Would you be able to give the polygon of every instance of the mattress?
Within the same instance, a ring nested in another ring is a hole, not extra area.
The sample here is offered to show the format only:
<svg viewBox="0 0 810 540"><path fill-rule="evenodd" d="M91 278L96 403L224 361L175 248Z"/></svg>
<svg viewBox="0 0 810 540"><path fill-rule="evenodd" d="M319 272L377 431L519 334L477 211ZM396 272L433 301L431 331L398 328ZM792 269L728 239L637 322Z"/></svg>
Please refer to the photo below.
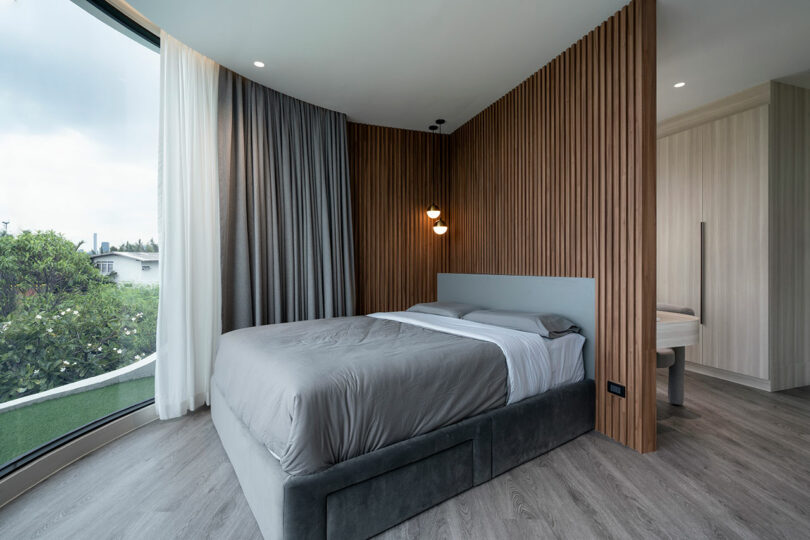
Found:
<svg viewBox="0 0 810 540"><path fill-rule="evenodd" d="M532 338L521 332L472 323L483 328L451 328L457 319L438 318L429 324L451 326L443 330L414 323L375 317L349 317L263 326L229 332L221 338L212 381L228 405L256 439L278 458L284 472L293 475L311 474L348 459L439 428L506 404L512 398L535 389L537 393L584 377L581 355L583 337L573 336L551 340Z"/></svg>

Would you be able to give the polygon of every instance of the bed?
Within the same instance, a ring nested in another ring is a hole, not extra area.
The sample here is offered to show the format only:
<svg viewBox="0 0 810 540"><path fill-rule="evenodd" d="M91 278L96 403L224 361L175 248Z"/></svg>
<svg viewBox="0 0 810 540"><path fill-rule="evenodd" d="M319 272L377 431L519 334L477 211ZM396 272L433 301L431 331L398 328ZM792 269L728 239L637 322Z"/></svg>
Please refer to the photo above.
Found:
<svg viewBox="0 0 810 540"><path fill-rule="evenodd" d="M593 429L594 402L592 349L594 288L590 279L440 274L438 288L440 301L464 302L482 307L558 313L576 321L582 332L550 340L525 332L432 314L398 312L251 328L225 334L221 340L211 390L211 416L263 535L267 538L363 538L372 536L440 502Z"/></svg>

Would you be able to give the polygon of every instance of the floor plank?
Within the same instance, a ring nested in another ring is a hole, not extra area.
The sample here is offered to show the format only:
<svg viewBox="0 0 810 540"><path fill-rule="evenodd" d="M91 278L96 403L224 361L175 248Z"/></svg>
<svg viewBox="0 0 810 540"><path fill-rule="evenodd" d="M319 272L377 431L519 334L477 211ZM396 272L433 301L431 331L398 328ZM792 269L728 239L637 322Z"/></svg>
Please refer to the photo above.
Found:
<svg viewBox="0 0 810 540"><path fill-rule="evenodd" d="M665 402L666 375L661 371L658 382L658 452L641 455L593 432L423 513L380 535L380 539L455 538L809 538L810 528L810 387L772 394L695 374L687 373L685 407L672 407ZM183 538L252 539L261 537L206 410L175 421L149 424L77 462L0 510L0 538L102 538L141 539Z"/></svg>

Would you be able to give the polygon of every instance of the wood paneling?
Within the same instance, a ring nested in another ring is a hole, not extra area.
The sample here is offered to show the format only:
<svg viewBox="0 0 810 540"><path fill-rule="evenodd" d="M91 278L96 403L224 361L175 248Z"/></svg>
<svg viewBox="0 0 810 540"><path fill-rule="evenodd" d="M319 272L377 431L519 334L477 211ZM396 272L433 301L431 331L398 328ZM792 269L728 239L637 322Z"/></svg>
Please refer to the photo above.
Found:
<svg viewBox="0 0 810 540"><path fill-rule="evenodd" d="M661 138L716 120L763 105L767 105L771 98L771 83L765 83L734 94L668 119L658 124L657 129L657 136Z"/></svg>
<svg viewBox="0 0 810 540"><path fill-rule="evenodd" d="M768 111L767 104L710 122L708 142L703 145L703 178L702 183L703 219L706 223L705 298L702 340L702 364L762 379L768 379Z"/></svg>
<svg viewBox="0 0 810 540"><path fill-rule="evenodd" d="M437 236L432 229L433 221L426 216L426 208L434 201L442 210L442 217L453 230L453 215L447 215L449 183L448 156L449 136L360 124L348 123L348 138L356 264L356 313L363 314L378 311L403 310L415 303L436 300L436 273L447 271L449 235Z"/></svg>
<svg viewBox="0 0 810 540"><path fill-rule="evenodd" d="M700 358L691 357L690 369L750 386L774 391L810 384L809 340L810 322L806 307L810 301L810 191L807 187L810 172L810 91L773 81L736 94L659 124L659 156L658 194L659 208L659 300L695 305L694 276L685 261L695 258L685 237L693 237L698 220L707 222L706 299ZM692 302L681 302L679 298L692 298ZM693 210L702 207L698 218Z"/></svg>
<svg viewBox="0 0 810 540"><path fill-rule="evenodd" d="M702 200L703 154L710 144L709 127L704 125L658 139L657 146L657 297L658 302L690 307L700 316L700 223L703 219ZM686 347L686 361L694 363L701 363L701 346Z"/></svg>
<svg viewBox="0 0 810 540"><path fill-rule="evenodd" d="M454 133L451 149L451 187L450 272L596 277L597 292L597 336L596 345L597 429L621 442L644 452L655 449L654 357L655 315L655 3L651 0L636 0ZM605 392L608 379L627 386L626 399Z"/></svg>
<svg viewBox="0 0 810 540"><path fill-rule="evenodd" d="M770 284L770 368L771 390L777 390L810 384L810 90L775 82L771 84L770 139L769 233L770 258L769 280Z"/></svg>
<svg viewBox="0 0 810 540"><path fill-rule="evenodd" d="M597 289L597 331L596 348L597 429L642 452L655 449L655 78L655 0L635 0L447 138L379 127L353 125L349 128L360 312L404 308L410 303L435 299L436 271L529 275L595 277ZM447 212L448 235L436 238L423 211L433 199ZM608 379L627 386L625 399L606 392ZM441 156L449 156L449 168Z"/></svg>

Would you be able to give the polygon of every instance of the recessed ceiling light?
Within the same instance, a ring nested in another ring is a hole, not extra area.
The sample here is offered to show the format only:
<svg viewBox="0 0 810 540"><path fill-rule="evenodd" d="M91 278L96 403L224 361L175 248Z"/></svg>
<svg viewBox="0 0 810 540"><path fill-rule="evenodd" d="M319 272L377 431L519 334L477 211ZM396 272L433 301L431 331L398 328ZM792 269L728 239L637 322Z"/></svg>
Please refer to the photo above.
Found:
<svg viewBox="0 0 810 540"><path fill-rule="evenodd" d="M255 67L261 68L265 67L265 66L264 62L260 61L254 61L253 63Z"/></svg>
<svg viewBox="0 0 810 540"><path fill-rule="evenodd" d="M685 82L681 81L682 82L678 82L673 85L675 89L676 88L681 88L685 86L686 84Z"/></svg>

